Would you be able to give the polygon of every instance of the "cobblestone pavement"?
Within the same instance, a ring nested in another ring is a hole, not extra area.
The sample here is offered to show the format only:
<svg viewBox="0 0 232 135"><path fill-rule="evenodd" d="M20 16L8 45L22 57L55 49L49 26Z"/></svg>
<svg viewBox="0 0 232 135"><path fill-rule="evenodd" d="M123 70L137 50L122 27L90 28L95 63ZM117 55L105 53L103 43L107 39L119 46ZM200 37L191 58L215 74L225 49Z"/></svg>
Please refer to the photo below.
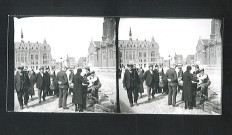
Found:
<svg viewBox="0 0 232 135"><path fill-rule="evenodd" d="M72 95L69 95L67 99L67 107L69 107L69 109L66 109L58 108L58 97L54 96L55 97L51 96L46 97L46 101L43 102L43 100L39 105L38 100L38 92L36 88L35 90L35 94L33 97L33 101L30 100L28 104L29 108L25 108L22 110L19 109L19 105L16 92L15 93L14 98L15 102L15 106L14 108L16 112L54 112L71 113L75 113L75 107L72 103ZM100 89L100 91L106 93L106 95L110 98L114 100L116 100L116 80L115 73L113 72L96 72L102 84L102 86ZM85 112L92 113L88 111L87 111L83 111Z"/></svg>
<svg viewBox="0 0 232 135"><path fill-rule="evenodd" d="M146 92L144 93L143 94L143 98L138 99L138 106L129 107L129 101L127 97L127 93L122 87L122 81L120 78L119 83L120 88L119 92L120 98L120 105L121 113L129 113L148 114L189 114L204 115L208 115L211 113L208 113L197 107L192 110L185 110L184 108L184 104L181 100L181 92L177 94L177 98L176 99L178 107L173 107L168 105L168 95L164 94L157 94L155 95L155 99L148 101L146 90L147 89L143 90Z"/></svg>

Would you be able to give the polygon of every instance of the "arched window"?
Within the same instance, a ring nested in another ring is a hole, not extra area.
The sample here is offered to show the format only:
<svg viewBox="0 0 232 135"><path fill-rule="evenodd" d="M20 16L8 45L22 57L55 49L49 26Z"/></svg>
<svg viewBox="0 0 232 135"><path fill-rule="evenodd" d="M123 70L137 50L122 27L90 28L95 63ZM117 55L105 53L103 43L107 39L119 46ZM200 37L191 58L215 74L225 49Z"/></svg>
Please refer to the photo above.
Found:
<svg viewBox="0 0 232 135"><path fill-rule="evenodd" d="M45 51L46 50L46 46L44 46Z"/></svg>
<svg viewBox="0 0 232 135"><path fill-rule="evenodd" d="M155 51L152 51L151 53L151 57L155 57Z"/></svg>
<svg viewBox="0 0 232 135"><path fill-rule="evenodd" d="M47 54L45 54L47 53L43 54L43 59L47 59Z"/></svg>

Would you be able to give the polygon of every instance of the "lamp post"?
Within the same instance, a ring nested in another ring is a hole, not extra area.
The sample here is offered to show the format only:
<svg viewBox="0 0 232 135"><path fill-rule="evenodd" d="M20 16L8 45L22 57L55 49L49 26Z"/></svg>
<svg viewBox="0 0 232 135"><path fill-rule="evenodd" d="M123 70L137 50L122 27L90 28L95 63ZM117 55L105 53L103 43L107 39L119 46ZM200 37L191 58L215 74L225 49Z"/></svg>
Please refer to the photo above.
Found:
<svg viewBox="0 0 232 135"><path fill-rule="evenodd" d="M60 58L61 60L61 70L62 68L62 57Z"/></svg>
<svg viewBox="0 0 232 135"><path fill-rule="evenodd" d="M170 55L168 56L169 58L169 68L170 66Z"/></svg>

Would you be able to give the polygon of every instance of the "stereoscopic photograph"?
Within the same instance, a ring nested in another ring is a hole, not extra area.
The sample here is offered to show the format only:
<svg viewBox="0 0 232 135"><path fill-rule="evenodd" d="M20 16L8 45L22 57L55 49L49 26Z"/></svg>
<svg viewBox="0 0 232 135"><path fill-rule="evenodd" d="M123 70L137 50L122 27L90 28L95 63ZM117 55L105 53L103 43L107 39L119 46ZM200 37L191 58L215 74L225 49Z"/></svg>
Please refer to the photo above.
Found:
<svg viewBox="0 0 232 135"><path fill-rule="evenodd" d="M16 16L14 19L14 64L15 69L14 78L14 112L45 112L92 113L114 113L116 110L116 58L115 31L116 23L114 18L108 17L35 17L30 17Z"/></svg>
<svg viewBox="0 0 232 135"><path fill-rule="evenodd" d="M142 18L120 18L119 29L119 39L118 43L119 53L118 57L120 74L119 85L120 105L121 113L132 114L179 114L202 115L220 115L222 110L221 96L222 90L222 38L222 21L219 19L188 19Z"/></svg>

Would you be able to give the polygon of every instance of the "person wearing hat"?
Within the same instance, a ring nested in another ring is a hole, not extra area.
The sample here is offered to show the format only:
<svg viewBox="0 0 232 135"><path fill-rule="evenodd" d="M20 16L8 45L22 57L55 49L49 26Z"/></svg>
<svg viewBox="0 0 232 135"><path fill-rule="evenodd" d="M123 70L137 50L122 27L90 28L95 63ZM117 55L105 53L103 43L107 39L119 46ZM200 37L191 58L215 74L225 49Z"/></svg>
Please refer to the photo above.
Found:
<svg viewBox="0 0 232 135"><path fill-rule="evenodd" d="M155 93L154 89L156 80L155 75L153 68L153 65L149 65L149 70L147 70L144 74L144 79L146 83L147 88L148 100L148 101L151 100L151 95L153 99L154 98L156 97L154 97Z"/></svg>
<svg viewBox="0 0 232 135"><path fill-rule="evenodd" d="M69 109L69 107L67 107L67 102L68 90L69 86L68 81L67 72L66 74L67 68L65 67L63 67L62 70L57 73L57 77L59 86L59 101L58 106L59 108L63 107L63 109Z"/></svg>
<svg viewBox="0 0 232 135"><path fill-rule="evenodd" d="M99 98L98 93L99 89L101 86L101 84L99 78L96 74L94 70L93 72L92 70L91 75L89 82L92 83L92 94L96 99L98 103Z"/></svg>
<svg viewBox="0 0 232 135"><path fill-rule="evenodd" d="M130 105L131 108L133 105L133 99L132 92L134 96L134 102L136 106L138 105L137 101L138 97L138 88L137 88L140 83L140 80L137 72L134 68L133 70L133 66L132 64L128 64L128 69L126 70L125 71L123 79L123 87L127 92L128 97Z"/></svg>
<svg viewBox="0 0 232 135"><path fill-rule="evenodd" d="M25 75L25 73L23 73L23 68L25 67L20 66L19 68L18 66L18 71L16 73L14 77L14 87L17 93L18 100L20 107L20 109L23 109L23 101L24 99L24 104L27 109L28 107L28 105L27 105L29 97L28 93L28 89L30 85L30 82L28 76Z"/></svg>
<svg viewBox="0 0 232 135"><path fill-rule="evenodd" d="M178 81L177 74L175 70L175 66L176 67L174 63L173 65L171 65L169 69L166 71L166 75L168 82L168 87L169 91L168 96L168 105L173 105L171 106L176 107L176 101L177 89Z"/></svg>
<svg viewBox="0 0 232 135"><path fill-rule="evenodd" d="M47 93L46 94L46 95L51 96L53 95L53 92L50 88L51 82L50 78L51 80L50 73L50 69L51 68L47 67L44 74L45 76L45 81L46 79L45 84L45 88Z"/></svg>
<svg viewBox="0 0 232 135"><path fill-rule="evenodd" d="M211 81L209 79L208 75L204 73L204 69L202 68L200 71L200 73L198 77L199 81L197 85L198 89L200 89L200 103L202 103L206 100L208 99L208 87L211 83Z"/></svg>
<svg viewBox="0 0 232 135"><path fill-rule="evenodd" d="M194 99L193 92L192 81L196 81L196 78L193 77L193 73L192 75L190 72L192 68L191 66L187 66L187 70L184 72L183 77L183 100L185 103L185 109L190 108L188 109L193 109L193 97Z"/></svg>
<svg viewBox="0 0 232 135"><path fill-rule="evenodd" d="M86 102L86 98L85 94L86 94L83 89L83 84L84 84L88 85L89 83L88 81L81 76L82 69L80 67L79 69L78 67L77 72L74 76L72 82L74 85L73 90L73 94L72 103L76 104L75 105L75 111L83 112L83 108L84 109L86 105L85 106ZM78 108L77 106L78 104Z"/></svg>
<svg viewBox="0 0 232 135"><path fill-rule="evenodd" d="M44 69L45 68L41 67L40 66L39 71L36 75L36 80L35 78L36 82L36 86L38 89L38 95L39 103L41 103L41 94L44 102L45 100L46 102L45 98L47 93L46 89L47 91L46 86L46 78L44 73ZM42 94L43 91L43 96Z"/></svg>
<svg viewBox="0 0 232 135"><path fill-rule="evenodd" d="M155 82L154 80L155 85L154 83L154 89L155 93L161 93L160 89L161 90L160 88L159 90L159 67L156 63L154 71L154 76Z"/></svg>
<svg viewBox="0 0 232 135"><path fill-rule="evenodd" d="M69 78L68 77L70 86L72 86L72 82L74 75L73 69L70 69ZM73 94L73 87L69 87L69 94L70 96L72 92Z"/></svg>

